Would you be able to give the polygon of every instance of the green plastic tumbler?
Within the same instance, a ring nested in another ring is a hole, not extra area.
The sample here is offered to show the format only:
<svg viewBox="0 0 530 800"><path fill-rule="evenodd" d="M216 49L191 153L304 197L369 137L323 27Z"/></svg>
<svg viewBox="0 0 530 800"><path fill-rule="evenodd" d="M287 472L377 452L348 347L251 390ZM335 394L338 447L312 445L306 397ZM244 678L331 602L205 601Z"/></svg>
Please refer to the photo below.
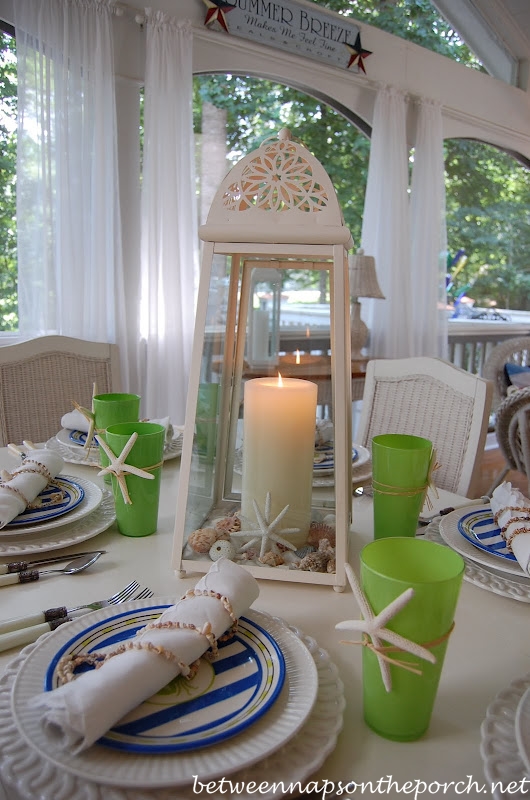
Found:
<svg viewBox="0 0 530 800"><path fill-rule="evenodd" d="M384 434L372 438L372 472L374 523L374 538L410 536L414 536L417 528L419 516L425 499L433 447L430 441L422 437L400 434Z"/></svg>
<svg viewBox="0 0 530 800"><path fill-rule="evenodd" d="M93 396L93 410L95 418L95 427L97 435L106 442L106 430L109 426L123 422L134 422L139 420L140 396L128 393L106 393ZM107 467L110 461L100 446L100 463L102 467ZM110 478L105 475L105 481L110 482Z"/></svg>
<svg viewBox="0 0 530 800"><path fill-rule="evenodd" d="M119 482L115 474L111 474L117 525L120 533L133 537L149 536L157 530L161 476L165 438L165 427L155 423L131 422L109 426L107 430L107 442L112 452L119 456L135 431L138 436L125 460L125 464L140 468L152 475L152 479L138 476L125 471L124 477L131 504L127 503L123 496Z"/></svg>
<svg viewBox="0 0 530 800"><path fill-rule="evenodd" d="M428 730L465 568L464 562L459 554L447 547L424 539L391 537L368 543L361 552L361 586L375 616L408 588L413 587L414 596L385 626L428 649L437 658L434 664L401 650L393 649L386 652L390 658L405 662L420 670L420 675L396 665L390 664L392 688L389 693L385 689L377 656L369 647L363 647L363 702L365 723L381 736L396 741L411 741L419 738Z"/></svg>

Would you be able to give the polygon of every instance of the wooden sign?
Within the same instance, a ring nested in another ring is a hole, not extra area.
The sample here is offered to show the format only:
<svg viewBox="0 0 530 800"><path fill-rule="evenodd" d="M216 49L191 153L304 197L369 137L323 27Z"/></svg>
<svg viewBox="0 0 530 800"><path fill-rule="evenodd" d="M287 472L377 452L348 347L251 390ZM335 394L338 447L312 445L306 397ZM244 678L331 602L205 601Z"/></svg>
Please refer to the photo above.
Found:
<svg viewBox="0 0 530 800"><path fill-rule="evenodd" d="M202 0L207 8L205 24L213 29L221 29L230 34L287 51L294 54L314 59L357 72L366 72L363 60L372 53L362 49L360 37L360 28L348 20L327 12L317 5L299 2L295 0Z"/></svg>

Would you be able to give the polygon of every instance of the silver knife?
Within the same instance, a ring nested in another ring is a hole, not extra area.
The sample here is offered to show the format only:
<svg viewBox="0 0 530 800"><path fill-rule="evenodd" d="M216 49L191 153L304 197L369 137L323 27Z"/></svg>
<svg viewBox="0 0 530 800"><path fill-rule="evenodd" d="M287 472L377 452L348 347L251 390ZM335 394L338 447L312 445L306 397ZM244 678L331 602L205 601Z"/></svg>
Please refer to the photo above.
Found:
<svg viewBox="0 0 530 800"><path fill-rule="evenodd" d="M25 571L42 565L49 564L59 563L63 561L68 561L74 558L88 556L96 553L97 552L103 554L107 551L101 551L96 551L91 551L51 557L45 558L39 560L11 562L6 564L0 564L0 575Z"/></svg>

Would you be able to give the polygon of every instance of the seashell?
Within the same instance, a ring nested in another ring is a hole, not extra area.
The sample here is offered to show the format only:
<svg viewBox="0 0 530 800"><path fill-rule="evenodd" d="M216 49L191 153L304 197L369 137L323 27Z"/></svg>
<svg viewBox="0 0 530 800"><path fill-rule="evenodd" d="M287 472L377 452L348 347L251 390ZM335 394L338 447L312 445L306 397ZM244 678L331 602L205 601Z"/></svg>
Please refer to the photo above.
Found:
<svg viewBox="0 0 530 800"><path fill-rule="evenodd" d="M207 527L195 530L188 536L188 544L191 548L193 550L198 553L208 553L213 544L217 541L218 535L214 528Z"/></svg>
<svg viewBox="0 0 530 800"><path fill-rule="evenodd" d="M218 539L211 547L209 550L209 556L212 561L216 561L223 557L233 561L236 555L236 549L230 540Z"/></svg>
<svg viewBox="0 0 530 800"><path fill-rule="evenodd" d="M329 525L322 522L311 522L307 543L316 547L318 547L320 542L324 538L328 540L331 546L335 546L335 542L336 538L335 533L335 529Z"/></svg>
<svg viewBox="0 0 530 800"><path fill-rule="evenodd" d="M270 551L267 552L261 557L257 560L263 564L271 566L278 566L284 563L284 560L281 554Z"/></svg>
<svg viewBox="0 0 530 800"><path fill-rule="evenodd" d="M227 517L222 518L216 521L215 525L215 529L220 532L228 533L241 530L241 520L236 515L232 515Z"/></svg>
<svg viewBox="0 0 530 800"><path fill-rule="evenodd" d="M315 552L316 548L314 546L310 545L305 545L295 551L295 555L302 559L307 555L310 553Z"/></svg>
<svg viewBox="0 0 530 800"><path fill-rule="evenodd" d="M298 565L298 569L305 571L316 572L326 572L327 563L329 559L324 553L318 552L314 552L305 556Z"/></svg>

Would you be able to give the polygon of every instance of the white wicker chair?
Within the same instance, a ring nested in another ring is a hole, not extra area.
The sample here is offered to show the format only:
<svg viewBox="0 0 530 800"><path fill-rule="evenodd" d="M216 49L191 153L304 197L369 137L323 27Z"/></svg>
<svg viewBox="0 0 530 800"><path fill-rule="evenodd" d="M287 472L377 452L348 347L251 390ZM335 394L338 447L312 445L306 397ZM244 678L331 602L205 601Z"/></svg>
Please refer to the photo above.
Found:
<svg viewBox="0 0 530 800"><path fill-rule="evenodd" d="M90 409L94 381L100 394L120 390L119 350L117 345L91 342L63 336L45 336L11 345L0 346L0 447L11 443L20 444L24 438L36 442L44 442L59 431L62 414L72 410L74 400Z"/></svg>
<svg viewBox="0 0 530 800"><path fill-rule="evenodd" d="M506 396L509 384L504 371L504 365L509 362L524 366L530 366L530 336L511 338L500 343L493 348L484 363L482 374L484 378L493 382L493 397L492 410L495 412Z"/></svg>
<svg viewBox="0 0 530 800"><path fill-rule="evenodd" d="M433 442L440 467L434 473L435 484L440 488L464 496L472 497L485 444L493 388L490 382L439 359L424 357L413 358L373 360L368 363L357 441L370 450L373 436L385 433L401 433L422 436Z"/></svg>
<svg viewBox="0 0 530 800"><path fill-rule="evenodd" d="M528 492L530 496L530 388L515 391L508 395L497 409L495 431L499 448L504 457L506 463L504 468L497 476L488 493L490 495L497 486L503 481L510 470L516 470L526 475L528 482Z"/></svg>

